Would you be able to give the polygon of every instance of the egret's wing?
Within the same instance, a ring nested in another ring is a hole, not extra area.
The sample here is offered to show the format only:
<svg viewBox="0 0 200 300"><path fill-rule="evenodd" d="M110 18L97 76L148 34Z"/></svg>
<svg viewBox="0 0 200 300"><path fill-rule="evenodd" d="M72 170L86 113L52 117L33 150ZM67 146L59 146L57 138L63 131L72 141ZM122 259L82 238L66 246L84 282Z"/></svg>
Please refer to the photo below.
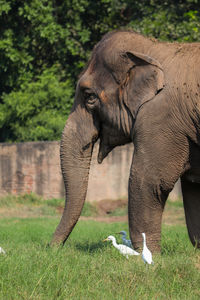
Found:
<svg viewBox="0 0 200 300"><path fill-rule="evenodd" d="M148 260L151 265L152 262L152 254L148 248Z"/></svg>
<svg viewBox="0 0 200 300"><path fill-rule="evenodd" d="M123 244L131 248L133 248L132 245L131 240L128 240L124 237L122 237L122 240Z"/></svg>
<svg viewBox="0 0 200 300"><path fill-rule="evenodd" d="M123 254L127 254L131 255L131 254L133 250L125 245L120 244L119 247L120 245L120 250Z"/></svg>
<svg viewBox="0 0 200 300"><path fill-rule="evenodd" d="M147 262L148 264L152 264L152 254L148 248L143 252L143 260Z"/></svg>
<svg viewBox="0 0 200 300"><path fill-rule="evenodd" d="M133 248L131 241L132 240L127 240L127 246Z"/></svg>

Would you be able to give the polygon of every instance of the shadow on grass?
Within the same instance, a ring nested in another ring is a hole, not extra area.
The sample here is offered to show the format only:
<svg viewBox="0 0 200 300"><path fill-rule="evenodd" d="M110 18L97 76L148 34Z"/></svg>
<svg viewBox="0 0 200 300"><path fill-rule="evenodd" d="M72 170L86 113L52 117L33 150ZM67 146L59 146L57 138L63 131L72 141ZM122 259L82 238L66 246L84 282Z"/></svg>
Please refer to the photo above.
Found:
<svg viewBox="0 0 200 300"><path fill-rule="evenodd" d="M79 243L75 244L76 249L80 251L85 252L92 253L97 252L101 249L105 248L105 244L104 243L100 241L101 242L93 243L85 242L81 244L82 243Z"/></svg>

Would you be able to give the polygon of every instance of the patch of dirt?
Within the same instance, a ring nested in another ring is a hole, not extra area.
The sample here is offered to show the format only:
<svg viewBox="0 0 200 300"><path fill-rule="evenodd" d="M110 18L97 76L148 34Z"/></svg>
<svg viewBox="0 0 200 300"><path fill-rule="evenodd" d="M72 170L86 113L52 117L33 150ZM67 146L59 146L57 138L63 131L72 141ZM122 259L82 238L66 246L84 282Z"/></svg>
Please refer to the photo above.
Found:
<svg viewBox="0 0 200 300"><path fill-rule="evenodd" d="M95 221L108 223L115 222L128 222L128 217L127 215L119 216L111 216L110 214L114 212L115 210L120 209L126 209L128 201L127 199L112 200L110 199L105 199L100 201L99 201L94 204L97 212L97 215L95 216L82 216L81 215L80 220L93 220ZM57 213L62 214L63 210L63 207L57 207L56 209Z"/></svg>
<svg viewBox="0 0 200 300"><path fill-rule="evenodd" d="M111 223L114 222L128 222L128 216L104 216L88 217L82 216L81 215L80 220L93 220L99 222Z"/></svg>
<svg viewBox="0 0 200 300"><path fill-rule="evenodd" d="M121 208L123 208L122 209L127 207L127 203L128 203L127 199L123 199L115 200L106 199L104 200L98 201L95 205L95 206L97 209L98 215L102 216L103 215L108 215L114 212L116 209Z"/></svg>
<svg viewBox="0 0 200 300"><path fill-rule="evenodd" d="M28 218L39 217L38 213L35 212L37 211L31 210L26 206L23 206L19 208L0 208L0 218L9 217L24 218Z"/></svg>
<svg viewBox="0 0 200 300"><path fill-rule="evenodd" d="M128 218L127 214L120 216L111 216L110 214L119 209L126 209L127 205L127 199L119 200L112 200L106 199L95 203L97 211L97 216L93 216L89 217L81 216L79 220L95 220L95 221L108 223L115 222L128 222ZM48 216L48 210L45 214L39 207L31 207L20 205L21 206L0 208L0 218L7 217L30 218L38 217L43 216L48 217L52 217L51 213ZM172 225L179 224L184 226L185 222L184 211L182 207L175 207L166 205L166 207L163 216L163 224ZM63 207L57 207L56 210L57 215L61 215L63 211Z"/></svg>
<svg viewBox="0 0 200 300"><path fill-rule="evenodd" d="M121 216L110 216L110 214L114 212L116 209L123 208L123 209L127 207L127 203L128 203L127 199L121 200L111 200L108 199L97 202L95 205L97 208L97 212L98 210L97 216L86 217L82 216L81 215L80 220L95 220L95 221L108 223L115 222L128 222L128 217L127 215ZM184 211L183 207L175 207L166 205L163 215L162 219L162 223L166 225L185 225L185 220Z"/></svg>
<svg viewBox="0 0 200 300"><path fill-rule="evenodd" d="M162 223L168 225L185 225L185 220L184 211L183 207L170 207L166 205L166 207L164 211L162 219Z"/></svg>
<svg viewBox="0 0 200 300"><path fill-rule="evenodd" d="M56 211L58 214L62 214L64 209L62 206L58 206L57 208L56 206Z"/></svg>

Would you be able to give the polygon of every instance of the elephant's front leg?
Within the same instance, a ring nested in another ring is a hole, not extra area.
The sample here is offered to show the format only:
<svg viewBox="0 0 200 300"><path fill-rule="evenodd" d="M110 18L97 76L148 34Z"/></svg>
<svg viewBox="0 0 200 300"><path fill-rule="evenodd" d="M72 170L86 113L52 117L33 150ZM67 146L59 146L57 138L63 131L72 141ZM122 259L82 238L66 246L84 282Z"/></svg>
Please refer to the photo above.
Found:
<svg viewBox="0 0 200 300"><path fill-rule="evenodd" d="M185 153L181 150L177 148L175 149L168 144L168 148L164 151L163 147L167 145L166 141L160 141L157 143L150 143L140 147L136 145L131 168L129 182L129 202L128 206L129 226L130 236L135 249L142 247L142 232L146 233L147 246L154 252L159 252L160 250L161 227L162 215L166 200L170 191L173 189L174 185L183 171L186 158L186 151Z"/></svg>
<svg viewBox="0 0 200 300"><path fill-rule="evenodd" d="M129 201L128 205L129 225L130 234L133 245L133 247L137 249L142 247L142 232L146 233L147 244L150 250L154 252L159 252L160 250L161 227L162 215L165 203L169 192L167 191L162 191L161 187L158 181L156 182L154 181L153 174L149 171L140 169L132 168L130 177L129 182Z"/></svg>

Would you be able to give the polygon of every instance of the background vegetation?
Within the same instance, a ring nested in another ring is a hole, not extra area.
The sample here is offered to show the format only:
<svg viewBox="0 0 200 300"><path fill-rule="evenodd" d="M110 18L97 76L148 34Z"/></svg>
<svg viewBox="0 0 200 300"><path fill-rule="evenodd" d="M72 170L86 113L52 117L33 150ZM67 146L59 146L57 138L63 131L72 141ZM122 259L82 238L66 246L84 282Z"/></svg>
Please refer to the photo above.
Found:
<svg viewBox="0 0 200 300"><path fill-rule="evenodd" d="M149 0L100 0L96 1L90 0L30 0L26 1L14 0L0 0L0 76L1 80L0 91L0 142L18 141L52 140L59 139L73 101L77 77L84 66L94 45L99 41L103 34L113 29L130 28L147 36L151 36L166 41L183 41L187 42L200 41L200 26L199 0L165 0Z"/></svg>

